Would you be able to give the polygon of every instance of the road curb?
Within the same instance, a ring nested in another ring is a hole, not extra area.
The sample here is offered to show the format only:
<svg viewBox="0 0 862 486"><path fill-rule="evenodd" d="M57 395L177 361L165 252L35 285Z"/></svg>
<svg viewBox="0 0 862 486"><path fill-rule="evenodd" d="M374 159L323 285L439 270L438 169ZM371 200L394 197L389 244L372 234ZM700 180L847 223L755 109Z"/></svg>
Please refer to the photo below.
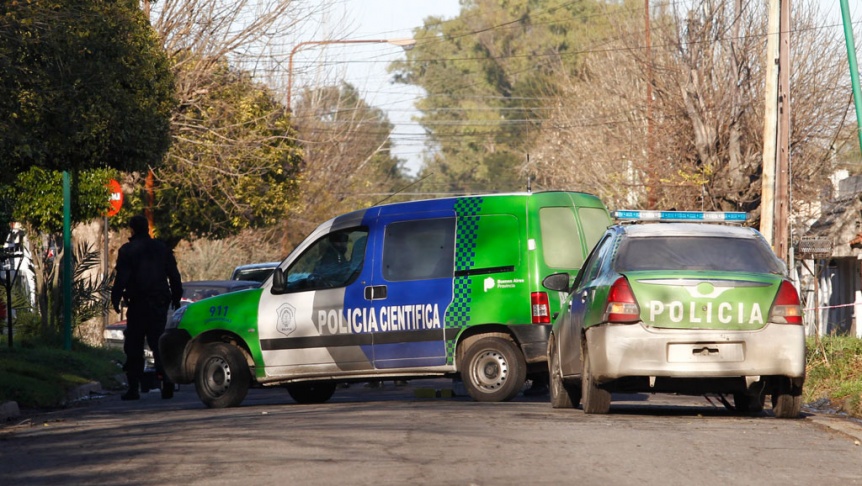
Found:
<svg viewBox="0 0 862 486"><path fill-rule="evenodd" d="M853 439L855 444L858 446L862 445L862 423L858 422L853 419L845 417L834 417L826 415L812 415L805 418L822 427L830 429L848 436Z"/></svg>
<svg viewBox="0 0 862 486"><path fill-rule="evenodd" d="M6 402L0 403L0 422L5 422L20 416L20 410L17 402L13 401Z"/></svg>
<svg viewBox="0 0 862 486"><path fill-rule="evenodd" d="M96 395L101 395L103 391L100 383L94 381L75 387L68 391L63 402L60 406L60 408L64 407L76 401ZM0 423L5 423L21 416L21 411L17 401L0 402Z"/></svg>

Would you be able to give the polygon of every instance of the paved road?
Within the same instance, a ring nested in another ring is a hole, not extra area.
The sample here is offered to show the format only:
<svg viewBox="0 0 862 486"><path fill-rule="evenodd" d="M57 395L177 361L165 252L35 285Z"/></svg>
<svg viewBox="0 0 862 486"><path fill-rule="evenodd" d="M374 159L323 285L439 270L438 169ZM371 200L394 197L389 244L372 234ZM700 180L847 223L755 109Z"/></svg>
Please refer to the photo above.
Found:
<svg viewBox="0 0 862 486"><path fill-rule="evenodd" d="M162 400L157 393L146 394L139 402L122 402L116 393L75 408L33 417L0 428L0 485L83 484L150 484L169 485L226 484L392 485L412 484L463 485L577 484L582 485L702 485L719 484L800 485L862 484L862 428L846 420L810 413L802 420L777 420L767 413L757 418L737 417L701 398L635 395L615 397L610 415L585 415L581 410L553 410L545 398L519 397L514 402L494 404L475 403L466 398L421 398L438 388L447 389L447 381L428 379L397 388L389 381L379 390L356 385L338 391L328 404L296 405L282 389L252 390L241 408L208 410L198 400L192 387L184 386L173 400Z"/></svg>

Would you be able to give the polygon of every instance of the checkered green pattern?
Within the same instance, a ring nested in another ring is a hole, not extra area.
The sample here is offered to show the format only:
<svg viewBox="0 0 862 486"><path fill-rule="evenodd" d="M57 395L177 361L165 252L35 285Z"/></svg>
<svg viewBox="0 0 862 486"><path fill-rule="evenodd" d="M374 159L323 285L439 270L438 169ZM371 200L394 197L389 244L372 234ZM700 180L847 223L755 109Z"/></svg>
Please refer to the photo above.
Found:
<svg viewBox="0 0 862 486"><path fill-rule="evenodd" d="M472 197L459 199L454 206L458 219L455 259L455 271L470 270L474 265L476 242L479 223L479 218L473 217L480 213L483 197ZM445 315L445 328L463 328L469 324L471 303L471 291L472 279L468 277L454 277L454 294L453 301ZM447 340L447 363L453 365L456 340Z"/></svg>

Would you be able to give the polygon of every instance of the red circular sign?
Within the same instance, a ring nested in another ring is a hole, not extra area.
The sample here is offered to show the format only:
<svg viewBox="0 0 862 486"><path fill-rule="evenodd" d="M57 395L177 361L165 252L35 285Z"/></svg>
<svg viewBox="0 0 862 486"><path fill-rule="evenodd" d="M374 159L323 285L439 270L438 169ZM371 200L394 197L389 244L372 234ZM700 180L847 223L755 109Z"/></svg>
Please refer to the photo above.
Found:
<svg viewBox="0 0 862 486"><path fill-rule="evenodd" d="M106 214L109 217L115 216L121 209L124 198L121 186L118 181L111 179L108 184L110 191L110 197L109 199L110 207Z"/></svg>

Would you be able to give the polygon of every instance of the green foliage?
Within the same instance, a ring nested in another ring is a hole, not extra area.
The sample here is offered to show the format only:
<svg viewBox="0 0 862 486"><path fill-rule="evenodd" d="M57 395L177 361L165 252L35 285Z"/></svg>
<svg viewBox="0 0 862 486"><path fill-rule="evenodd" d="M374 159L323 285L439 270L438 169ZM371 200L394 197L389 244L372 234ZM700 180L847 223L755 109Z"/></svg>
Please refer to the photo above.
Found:
<svg viewBox="0 0 862 486"><path fill-rule="evenodd" d="M71 351L65 351L56 346L36 341L26 341L20 346L11 349L6 346L5 342L0 343L0 402L15 400L21 408L57 407L67 404L67 393L73 388L92 381L99 381L104 389L116 389L121 385L115 378L121 371L118 363L124 358L120 351L91 347L75 341Z"/></svg>
<svg viewBox="0 0 862 486"><path fill-rule="evenodd" d="M51 171L36 167L32 167L18 175L16 182L16 204L13 216L16 221L26 222L31 229L41 233L61 233L63 229L63 173L56 171ZM72 204L71 213L73 222L85 221L102 216L108 208L109 190L105 184L116 173L109 169L94 169L82 172L73 172L70 176L71 200Z"/></svg>
<svg viewBox="0 0 862 486"><path fill-rule="evenodd" d="M96 2L89 0L71 0L60 2L49 0L13 0L0 3L0 154L0 182L11 183L18 174L34 166L47 171L80 171L100 167L109 167L124 171L137 171L160 162L170 143L170 115L173 104L173 80L167 59L154 32L135 2Z"/></svg>
<svg viewBox="0 0 862 486"><path fill-rule="evenodd" d="M74 324L73 329L78 327L82 323L94 318L102 316L107 309L110 297L110 284L113 280L113 275L109 275L107 280L100 271L102 254L101 249L94 242L81 242L74 249L72 293L73 298L72 307Z"/></svg>
<svg viewBox="0 0 862 486"><path fill-rule="evenodd" d="M437 157L427 161L422 176L433 174L423 185L428 191L451 190L462 192L521 190L526 187L526 176L516 172L529 153L541 124L548 115L547 99L559 90L559 70L575 75L581 67L580 51L608 33L607 15L594 15L602 8L605 13L614 6L594 0L551 2L536 0L474 0L464 2L460 16L451 20L429 18L414 36L417 40L415 48L408 52L406 61L393 64L392 68L401 82L418 85L431 94L416 105L422 112L420 120L439 149Z"/></svg>
<svg viewBox="0 0 862 486"><path fill-rule="evenodd" d="M835 407L856 416L862 417L862 347L862 340L854 337L842 336L827 336L820 339L809 338L807 344L808 352L807 356L806 379L804 390L804 402L808 403L817 400L826 399Z"/></svg>
<svg viewBox="0 0 862 486"><path fill-rule="evenodd" d="M246 228L259 228L273 225L285 214L295 200L301 158L295 142L287 113L268 88L253 81L248 73L236 71L224 63L204 80L198 80L200 95L180 107L175 115L177 137L163 166L155 171L155 193L154 216L156 235L174 245L182 238L204 237L221 238L235 234ZM143 190L128 195L124 203L123 217L142 213L146 203L142 176L132 183Z"/></svg>

